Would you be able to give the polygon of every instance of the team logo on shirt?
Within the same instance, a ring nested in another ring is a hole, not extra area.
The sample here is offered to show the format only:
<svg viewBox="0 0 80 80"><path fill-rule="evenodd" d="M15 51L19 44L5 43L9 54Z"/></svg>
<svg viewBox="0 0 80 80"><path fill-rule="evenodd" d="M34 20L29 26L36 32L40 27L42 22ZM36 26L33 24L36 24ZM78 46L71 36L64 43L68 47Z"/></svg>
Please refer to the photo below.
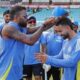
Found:
<svg viewBox="0 0 80 80"><path fill-rule="evenodd" d="M55 39L55 41L60 42L62 41L62 38L60 36L56 36L58 37Z"/></svg>
<svg viewBox="0 0 80 80"><path fill-rule="evenodd" d="M71 56L68 54L64 54L63 57L64 55L64 59L69 59Z"/></svg>
<svg viewBox="0 0 80 80"><path fill-rule="evenodd" d="M72 50L72 47L70 45L68 48L68 52L69 54Z"/></svg>

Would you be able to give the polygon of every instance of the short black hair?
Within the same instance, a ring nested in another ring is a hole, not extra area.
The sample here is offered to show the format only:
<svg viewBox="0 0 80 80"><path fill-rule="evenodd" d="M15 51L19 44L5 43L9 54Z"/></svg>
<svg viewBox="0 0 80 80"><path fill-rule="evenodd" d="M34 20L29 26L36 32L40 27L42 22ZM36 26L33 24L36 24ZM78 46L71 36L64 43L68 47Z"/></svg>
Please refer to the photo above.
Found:
<svg viewBox="0 0 80 80"><path fill-rule="evenodd" d="M25 10L26 10L26 8L22 6L15 6L11 8L10 13L11 21L13 19L15 15L19 13L20 11Z"/></svg>
<svg viewBox="0 0 80 80"><path fill-rule="evenodd" d="M4 17L6 14L10 14L10 10L6 10L3 14Z"/></svg>
<svg viewBox="0 0 80 80"><path fill-rule="evenodd" d="M73 24L69 18L63 18L59 20L58 20L55 25L57 26L61 25L65 26L66 25L70 26L70 27L73 31Z"/></svg>

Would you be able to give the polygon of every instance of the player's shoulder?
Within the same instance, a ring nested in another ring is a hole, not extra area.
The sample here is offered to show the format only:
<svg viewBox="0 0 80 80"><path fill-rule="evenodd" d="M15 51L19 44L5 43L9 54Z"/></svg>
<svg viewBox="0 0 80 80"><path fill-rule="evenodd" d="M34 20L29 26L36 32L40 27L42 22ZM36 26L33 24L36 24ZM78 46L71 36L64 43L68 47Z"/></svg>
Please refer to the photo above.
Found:
<svg viewBox="0 0 80 80"><path fill-rule="evenodd" d="M51 33L47 31L44 31L42 34L45 38L49 36Z"/></svg>
<svg viewBox="0 0 80 80"><path fill-rule="evenodd" d="M80 34L77 34L77 36L76 40L79 41L80 41Z"/></svg>
<svg viewBox="0 0 80 80"><path fill-rule="evenodd" d="M80 50L80 35L78 35L76 41L76 45L75 48L76 46L75 50L78 51Z"/></svg>
<svg viewBox="0 0 80 80"><path fill-rule="evenodd" d="M45 36L51 33L47 31L44 31L42 34Z"/></svg>

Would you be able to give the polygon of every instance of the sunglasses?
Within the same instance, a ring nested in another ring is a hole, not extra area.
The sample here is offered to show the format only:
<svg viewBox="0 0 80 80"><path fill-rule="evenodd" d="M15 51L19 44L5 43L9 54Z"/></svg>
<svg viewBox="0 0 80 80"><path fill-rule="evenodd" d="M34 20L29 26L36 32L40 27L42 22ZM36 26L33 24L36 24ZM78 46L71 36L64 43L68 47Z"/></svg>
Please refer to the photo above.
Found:
<svg viewBox="0 0 80 80"><path fill-rule="evenodd" d="M28 21L28 23L36 23L36 21L35 20L32 20Z"/></svg>

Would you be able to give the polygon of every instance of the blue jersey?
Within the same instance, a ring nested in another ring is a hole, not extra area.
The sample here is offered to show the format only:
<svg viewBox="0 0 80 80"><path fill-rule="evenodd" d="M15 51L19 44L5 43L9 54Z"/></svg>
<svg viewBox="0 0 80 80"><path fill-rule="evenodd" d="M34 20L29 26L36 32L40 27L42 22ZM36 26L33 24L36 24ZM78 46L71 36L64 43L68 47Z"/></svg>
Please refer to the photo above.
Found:
<svg viewBox="0 0 80 80"><path fill-rule="evenodd" d="M62 37L58 35L53 33L48 33L50 34L47 34L45 38L46 38L46 42L47 54L51 56L53 56L59 54L60 51L62 47L63 43L63 38Z"/></svg>
<svg viewBox="0 0 80 80"><path fill-rule="evenodd" d="M0 40L1 38L1 33L2 29L6 23L2 23L1 25L0 23Z"/></svg>
<svg viewBox="0 0 80 80"><path fill-rule="evenodd" d="M28 65L40 63L41 62L38 62L35 58L35 54L40 52L40 46L41 44L45 44L44 36L42 34L41 36L34 45L30 46L29 45L25 45L25 54L24 61L24 65Z"/></svg>
<svg viewBox="0 0 80 80"><path fill-rule="evenodd" d="M4 25L4 23L0 24L0 32L1 32Z"/></svg>
<svg viewBox="0 0 80 80"><path fill-rule="evenodd" d="M53 56L48 56L46 63L51 65L54 66L59 67L63 67L64 69L64 80L75 80L75 75L77 67L77 64L80 59L80 37L78 34L70 40L65 41L65 44L64 44L62 49L59 55L60 56L53 57L55 56L51 57ZM57 59L60 58L62 59Z"/></svg>
<svg viewBox="0 0 80 80"><path fill-rule="evenodd" d="M11 39L2 37L1 44L2 42L0 53L0 80L20 80L22 77L22 68L23 64L24 50L24 43L21 42L14 39ZM10 26L15 28L19 31L24 33L26 31L22 28L20 28L20 27L17 23L13 22L9 22L8 25L10 25Z"/></svg>
<svg viewBox="0 0 80 80"><path fill-rule="evenodd" d="M2 37L1 33L3 28L5 24L6 23L2 23L1 25L0 23L0 52L2 49Z"/></svg>

